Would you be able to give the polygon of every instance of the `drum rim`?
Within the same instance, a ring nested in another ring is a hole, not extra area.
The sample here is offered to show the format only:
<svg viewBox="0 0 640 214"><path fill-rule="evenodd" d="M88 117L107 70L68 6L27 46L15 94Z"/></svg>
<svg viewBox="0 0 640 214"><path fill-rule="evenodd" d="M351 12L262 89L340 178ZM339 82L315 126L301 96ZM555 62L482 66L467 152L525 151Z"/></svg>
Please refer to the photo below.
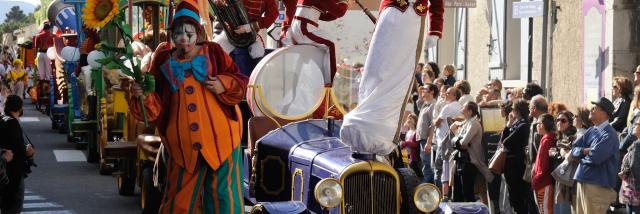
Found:
<svg viewBox="0 0 640 214"><path fill-rule="evenodd" d="M266 116L278 117L277 118L288 120L300 120L308 118L320 107L327 97L327 90L332 91L331 87L324 86L324 90L322 90L320 98L308 111L301 114L291 115L285 115L281 114L273 109L266 101L258 101L257 97L262 100L266 100L264 96L264 92L262 88L262 84L255 84L258 73L255 69L264 67L271 59L276 57L280 55L290 49L303 48L307 48L312 47L317 49L321 49L319 47L312 45L294 45L278 49L265 56L256 66L252 72L252 74L250 77L249 83L255 83L248 86L252 95L250 100L258 107L258 111ZM249 105L251 110L255 112L252 106L253 105ZM249 99L250 94L247 94ZM333 92L329 92L330 95ZM325 74L320 74L323 76Z"/></svg>

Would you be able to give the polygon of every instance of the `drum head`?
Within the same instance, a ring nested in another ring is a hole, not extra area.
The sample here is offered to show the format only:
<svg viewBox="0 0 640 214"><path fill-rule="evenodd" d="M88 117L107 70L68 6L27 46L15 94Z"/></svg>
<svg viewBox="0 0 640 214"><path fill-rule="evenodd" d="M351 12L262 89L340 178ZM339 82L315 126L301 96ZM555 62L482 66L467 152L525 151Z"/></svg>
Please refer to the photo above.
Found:
<svg viewBox="0 0 640 214"><path fill-rule="evenodd" d="M358 98L359 86L361 75L358 71L349 67L339 68L334 78L333 83L331 90L331 97L334 105L342 114L346 114L356 107L358 103Z"/></svg>
<svg viewBox="0 0 640 214"><path fill-rule="evenodd" d="M263 58L253 71L249 83L250 86L247 95L247 99L254 115L259 116L271 116L288 120L297 120L305 118L311 115L320 105L323 100L325 93L323 70L323 61L326 53L323 49L307 45L296 45L277 50L268 55Z"/></svg>

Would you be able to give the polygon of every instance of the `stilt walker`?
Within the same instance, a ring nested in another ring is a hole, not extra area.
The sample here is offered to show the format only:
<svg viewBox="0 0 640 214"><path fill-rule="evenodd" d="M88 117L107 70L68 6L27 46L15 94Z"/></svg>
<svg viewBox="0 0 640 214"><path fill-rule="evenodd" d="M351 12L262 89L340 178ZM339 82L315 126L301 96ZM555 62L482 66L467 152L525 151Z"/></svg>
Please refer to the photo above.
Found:
<svg viewBox="0 0 640 214"><path fill-rule="evenodd" d="M425 24L424 17L429 14L429 29L426 43L426 47L433 47L442 35L444 8L444 0L383 0L380 7L380 13L370 46L365 64L364 71L359 88L359 101L358 106L344 117L341 132L341 138L344 143L351 146L353 151L366 154L386 155L392 152L397 146L394 142L399 124L401 112L413 81L414 67L418 60L417 56L421 50L421 35Z"/></svg>
<svg viewBox="0 0 640 214"><path fill-rule="evenodd" d="M200 37L203 29L199 22L197 3L192 0L183 0L178 5L169 29L175 48L159 49L152 60L150 72L155 76L155 89L145 94L140 85L134 84L132 92L134 101L129 102L132 115L139 120L143 120L142 109L144 106L148 122L156 123L169 157L166 161L167 177L160 213L244 213L242 186L242 156L240 140L242 129L242 116L237 104L245 97L247 77L241 74L232 60L217 43L209 42L199 42L205 39ZM141 95L145 99L143 106L137 101Z"/></svg>

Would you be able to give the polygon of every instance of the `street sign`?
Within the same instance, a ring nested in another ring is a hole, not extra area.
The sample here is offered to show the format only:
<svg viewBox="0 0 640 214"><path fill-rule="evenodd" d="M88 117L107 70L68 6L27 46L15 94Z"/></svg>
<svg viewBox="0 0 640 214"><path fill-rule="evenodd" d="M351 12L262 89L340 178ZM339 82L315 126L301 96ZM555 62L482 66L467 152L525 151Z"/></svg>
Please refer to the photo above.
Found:
<svg viewBox="0 0 640 214"><path fill-rule="evenodd" d="M514 19L518 19L536 17L543 16L544 6L544 2L542 1L531 1L527 2L513 2L513 17Z"/></svg>
<svg viewBox="0 0 640 214"><path fill-rule="evenodd" d="M448 8L475 8L476 6L476 0L445 0L445 7Z"/></svg>

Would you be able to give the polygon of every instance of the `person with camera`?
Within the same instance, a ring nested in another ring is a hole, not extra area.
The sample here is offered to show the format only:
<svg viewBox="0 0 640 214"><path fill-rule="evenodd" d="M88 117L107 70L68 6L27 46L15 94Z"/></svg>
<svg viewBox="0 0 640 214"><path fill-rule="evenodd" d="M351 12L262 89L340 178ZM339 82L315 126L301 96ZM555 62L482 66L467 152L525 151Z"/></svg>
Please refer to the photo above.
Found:
<svg viewBox="0 0 640 214"><path fill-rule="evenodd" d="M479 110L478 105L474 102L466 102L461 110L465 120L459 122L455 122L450 128L456 135L453 140L455 151L453 157L455 161L455 167L453 191L453 200L457 202L472 202L476 201L474 192L476 184L476 175L482 175L485 181L492 181L493 175L486 165L485 160L484 149L482 143L483 128L479 120Z"/></svg>
<svg viewBox="0 0 640 214"><path fill-rule="evenodd" d="M13 159L6 164L6 173L9 179L9 183L0 193L0 213L7 214L20 213L23 207L24 191L24 179L30 170L30 164L35 151L32 145L24 142L23 131L18 119L23 113L23 101L19 96L15 95L8 96L5 104L4 113L0 120L0 135L3 139L0 143L0 148L13 151Z"/></svg>

